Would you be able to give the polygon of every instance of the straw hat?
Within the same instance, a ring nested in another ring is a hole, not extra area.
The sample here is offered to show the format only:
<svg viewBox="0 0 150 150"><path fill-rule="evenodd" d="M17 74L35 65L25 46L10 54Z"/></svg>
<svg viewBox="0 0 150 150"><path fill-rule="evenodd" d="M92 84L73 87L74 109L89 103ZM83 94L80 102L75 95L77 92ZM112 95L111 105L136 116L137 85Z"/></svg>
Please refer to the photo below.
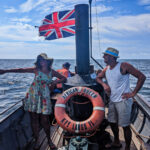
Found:
<svg viewBox="0 0 150 150"><path fill-rule="evenodd" d="M119 56L119 51L117 49L110 47L108 47L104 53L103 51L103 54L107 54L117 58L119 57L118 54Z"/></svg>
<svg viewBox="0 0 150 150"><path fill-rule="evenodd" d="M53 58L49 58L46 53L42 53L38 55L37 58L40 57L41 57L46 60L53 61Z"/></svg>
<svg viewBox="0 0 150 150"><path fill-rule="evenodd" d="M49 61L51 64L53 62L53 58L49 58L46 53L42 53L38 55L37 58L37 59L35 63L36 64L42 59Z"/></svg>

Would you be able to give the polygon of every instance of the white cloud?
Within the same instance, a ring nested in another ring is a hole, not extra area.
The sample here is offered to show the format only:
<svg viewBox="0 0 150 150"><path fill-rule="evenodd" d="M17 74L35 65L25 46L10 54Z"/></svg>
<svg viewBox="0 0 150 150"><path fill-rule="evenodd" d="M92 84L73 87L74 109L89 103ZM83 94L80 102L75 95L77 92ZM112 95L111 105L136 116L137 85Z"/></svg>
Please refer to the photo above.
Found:
<svg viewBox="0 0 150 150"><path fill-rule="evenodd" d="M146 5L150 4L150 0L139 0L139 4L142 5Z"/></svg>
<svg viewBox="0 0 150 150"><path fill-rule="evenodd" d="M46 13L46 12L49 13L47 12L52 12L51 8L52 10L54 6L59 4L60 3L57 4L57 2L51 1L47 3L44 3L44 4L37 7L36 10L36 11L40 12L39 11Z"/></svg>
<svg viewBox="0 0 150 150"><path fill-rule="evenodd" d="M29 41L32 42L36 41L43 42L41 41L48 42L50 41L45 41L43 37L39 37L38 34L38 29L33 26L29 25L31 24L21 23L22 22L11 25L0 26L0 34L1 32L0 37L1 41L3 40L20 41L24 42L27 41L25 42ZM65 38L54 40L53 41L57 46L58 42L60 44L71 44L75 42L74 37L69 37L71 38Z"/></svg>
<svg viewBox="0 0 150 150"><path fill-rule="evenodd" d="M17 24L11 25L0 26L0 39L10 40L15 41L15 40L20 41L33 41L34 39L38 34L36 29L32 26L28 24L18 23Z"/></svg>
<svg viewBox="0 0 150 150"><path fill-rule="evenodd" d="M68 0L64 0L61 2L66 3L77 4L81 4L82 3L83 4L88 3L88 0L70 0L72 1Z"/></svg>
<svg viewBox="0 0 150 150"><path fill-rule="evenodd" d="M38 6L36 9L36 11L40 12L42 14L51 13L55 11L70 10L75 8L73 7L77 4L86 2L84 1L86 0L73 0L69 1L71 0L67 0L59 1L52 0L47 3L43 3L43 5Z"/></svg>
<svg viewBox="0 0 150 150"><path fill-rule="evenodd" d="M140 58L148 58L150 54L148 53L150 52L146 52L147 56L144 55L143 52L150 49L149 46L148 40L150 37L150 14L142 14L144 15L130 16L121 16L116 18L114 17L102 17L98 19L100 19L100 23L98 26L100 38L100 41L98 41L98 38L97 25L94 17L93 22L93 50L94 50L93 54L95 58L98 58L97 54L102 54L102 50L103 51L109 46L111 46L121 50L121 58L137 58L137 53L141 54L140 55ZM99 49L99 43L100 45L101 51L97 49ZM127 52L127 51L131 53L127 53Z"/></svg>
<svg viewBox="0 0 150 150"><path fill-rule="evenodd" d="M12 7L11 7L6 9L5 8L5 12L10 13L14 13L18 11L14 8Z"/></svg>
<svg viewBox="0 0 150 150"><path fill-rule="evenodd" d="M88 0L87 1L83 0L70 0L72 1L68 0L59 1L55 0L27 0L26 2L20 5L20 12L27 12L31 11L31 10L36 8L36 10L41 10L41 12L47 12L45 11L50 10L50 12L62 10L64 10L64 8L66 9L70 9L74 8L75 5L83 3L86 4L84 3L88 4Z"/></svg>
<svg viewBox="0 0 150 150"><path fill-rule="evenodd" d="M11 21L16 22L30 22L32 20L30 18L26 17L22 18L12 18Z"/></svg>
<svg viewBox="0 0 150 150"><path fill-rule="evenodd" d="M26 2L20 5L20 11L23 12L28 12L40 5L48 1L49 0L27 0Z"/></svg>
<svg viewBox="0 0 150 150"><path fill-rule="evenodd" d="M33 9L34 5L33 7L33 0L27 0L26 2L20 5L20 10L23 12L28 12Z"/></svg>
<svg viewBox="0 0 150 150"><path fill-rule="evenodd" d="M144 15L130 16L121 16L116 18L114 17L102 17L98 19L100 19L100 23L98 26L99 31L101 35L110 35L120 37L120 36L137 34L150 32L150 14L142 14ZM28 18L22 18L18 19L16 18L11 19L15 21L20 21L20 23L18 23L11 25L0 26L0 38L14 41L14 40L21 41L42 41L42 39L38 37L38 29L35 29L34 26L32 26L26 23L21 23L24 22L22 21L27 22L31 20ZM95 20L93 18L93 35L98 36L96 35L97 31L97 25ZM65 38L61 40L58 40L58 42L64 42L69 43L71 42L70 38ZM110 39L102 37L106 40L103 40L104 43L108 42L109 43L110 43Z"/></svg>
<svg viewBox="0 0 150 150"><path fill-rule="evenodd" d="M32 11L34 9L38 10L36 11L42 11L38 13L44 13L49 11L50 12L64 10L64 8L67 9L73 9L75 5L80 4L88 4L88 0L87 1L83 0L65 0L61 1L53 0L27 0L27 1L23 3L19 6L19 10L17 11L24 13ZM107 7L103 5L99 6L97 4L97 11L98 13L112 10L112 7ZM15 8L11 7L10 9L4 11L12 12L16 12L17 10ZM69 6L68 4L69 2ZM95 8L94 6L93 8Z"/></svg>
<svg viewBox="0 0 150 150"><path fill-rule="evenodd" d="M148 10L150 10L150 6L148 6L144 7Z"/></svg>
<svg viewBox="0 0 150 150"><path fill-rule="evenodd" d="M94 11L95 9L94 13L98 13L98 14L103 12L110 11L114 8L110 7L107 7L104 5L100 5L96 7L95 6L91 8L93 8Z"/></svg>
<svg viewBox="0 0 150 150"><path fill-rule="evenodd" d="M143 15L131 16L122 16L115 18L117 17L103 17L99 18L100 20L99 29L101 33L108 33L122 35L120 34L124 35L125 33L130 34L146 32L150 32L150 14L141 14ZM94 25L95 32L97 32L96 29L96 22L95 20Z"/></svg>

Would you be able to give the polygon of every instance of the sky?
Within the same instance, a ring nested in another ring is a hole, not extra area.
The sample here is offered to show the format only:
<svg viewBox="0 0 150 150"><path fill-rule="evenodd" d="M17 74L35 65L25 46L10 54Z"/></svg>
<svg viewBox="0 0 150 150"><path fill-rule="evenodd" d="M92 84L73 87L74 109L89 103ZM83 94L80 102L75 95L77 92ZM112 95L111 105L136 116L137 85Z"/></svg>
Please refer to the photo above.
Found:
<svg viewBox="0 0 150 150"><path fill-rule="evenodd" d="M33 26L40 26L45 16L53 12L66 10L70 10L74 9L74 6L78 4L88 4L88 0L0 0L0 59L35 59L37 55L43 52L47 53L49 57L53 57L55 59L76 59L75 44L75 36L53 40L47 41L43 37L39 37L38 29ZM97 59L103 58L102 52L106 50L107 47L113 47L119 50L119 54L120 58L125 59L150 59L150 0L92 0L92 31L93 39L92 37L93 47L93 57Z"/></svg>

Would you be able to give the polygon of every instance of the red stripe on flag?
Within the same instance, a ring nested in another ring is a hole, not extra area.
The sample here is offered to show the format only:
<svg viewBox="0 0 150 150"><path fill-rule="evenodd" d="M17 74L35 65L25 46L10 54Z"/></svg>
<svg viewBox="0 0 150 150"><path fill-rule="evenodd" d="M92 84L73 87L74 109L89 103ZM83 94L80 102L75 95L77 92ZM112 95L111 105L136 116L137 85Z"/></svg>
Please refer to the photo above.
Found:
<svg viewBox="0 0 150 150"><path fill-rule="evenodd" d="M39 31L41 32L47 30L54 29L53 25L43 25L39 27Z"/></svg>
<svg viewBox="0 0 150 150"><path fill-rule="evenodd" d="M62 38L62 36L61 32L59 28L58 16L58 12L54 12L52 16L53 16L54 26L55 29L57 34L58 38Z"/></svg>
<svg viewBox="0 0 150 150"><path fill-rule="evenodd" d="M54 24L57 23L58 23L58 12L54 12L52 15Z"/></svg>
<svg viewBox="0 0 150 150"><path fill-rule="evenodd" d="M76 32L69 29L65 28L61 28L65 31L67 31L72 33L75 34L75 33Z"/></svg>
<svg viewBox="0 0 150 150"><path fill-rule="evenodd" d="M48 36L52 31L48 31L44 36Z"/></svg>
<svg viewBox="0 0 150 150"><path fill-rule="evenodd" d="M53 22L45 18L43 21L50 23L51 23Z"/></svg>
<svg viewBox="0 0 150 150"><path fill-rule="evenodd" d="M67 21L54 24L43 25L39 27L39 30L40 32L45 30L54 29L56 30L57 28L66 27L64 26L74 25L75 24L75 20L69 20L71 21Z"/></svg>

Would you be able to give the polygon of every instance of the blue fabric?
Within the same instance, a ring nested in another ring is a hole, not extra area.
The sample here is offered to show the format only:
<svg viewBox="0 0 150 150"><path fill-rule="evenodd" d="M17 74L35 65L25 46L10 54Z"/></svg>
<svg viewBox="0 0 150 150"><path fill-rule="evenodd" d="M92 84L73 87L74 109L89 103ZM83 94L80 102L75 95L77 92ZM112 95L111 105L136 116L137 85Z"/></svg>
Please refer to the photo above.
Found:
<svg viewBox="0 0 150 150"><path fill-rule="evenodd" d="M55 90L52 92L57 93L62 93L61 90L57 89L53 89Z"/></svg>
<svg viewBox="0 0 150 150"><path fill-rule="evenodd" d="M118 54L107 50L106 49L105 53L112 55L116 57L118 57Z"/></svg>

